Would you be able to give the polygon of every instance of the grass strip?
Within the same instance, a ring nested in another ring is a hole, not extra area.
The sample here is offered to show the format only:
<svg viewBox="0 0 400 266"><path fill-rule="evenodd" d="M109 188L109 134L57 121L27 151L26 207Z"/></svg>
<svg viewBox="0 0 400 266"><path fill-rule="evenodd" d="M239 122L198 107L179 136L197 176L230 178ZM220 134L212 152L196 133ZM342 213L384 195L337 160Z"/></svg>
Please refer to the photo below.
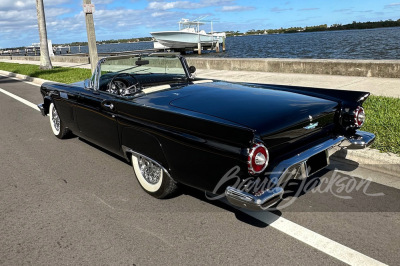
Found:
<svg viewBox="0 0 400 266"><path fill-rule="evenodd" d="M391 152L400 155L400 98L396 98L371 95L365 102L363 105L366 115L366 121L361 130L372 132L376 135L376 139L372 146L374 148L384 152Z"/></svg>
<svg viewBox="0 0 400 266"><path fill-rule="evenodd" d="M391 152L400 155L400 98L377 96L372 95L367 99L363 105L367 116L367 118L362 130L371 132L376 135L376 139L372 147L383 152ZM60 67L55 67L51 70L40 70L38 65L10 63L0 62L0 69L11 72L58 82L67 83L71 83L83 80L88 78L92 75L90 69Z"/></svg>
<svg viewBox="0 0 400 266"><path fill-rule="evenodd" d="M89 69L76 68L62 67L55 67L51 70L41 70L38 65L24 64L12 63L0 62L0 69L6 71L38 78L64 83L72 83L84 80L91 77L91 70Z"/></svg>

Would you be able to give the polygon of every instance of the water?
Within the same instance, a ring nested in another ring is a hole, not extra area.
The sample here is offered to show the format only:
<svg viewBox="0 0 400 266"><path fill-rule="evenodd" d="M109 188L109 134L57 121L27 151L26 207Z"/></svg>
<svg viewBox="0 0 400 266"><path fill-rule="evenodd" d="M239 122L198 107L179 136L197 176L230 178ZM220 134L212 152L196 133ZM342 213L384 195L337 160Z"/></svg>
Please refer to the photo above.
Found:
<svg viewBox="0 0 400 266"><path fill-rule="evenodd" d="M226 52L222 53L208 52L204 52L200 57L251 58L302 58L327 59L400 59L400 27L386 28L359 30L336 31L284 34L260 35L233 37L226 38ZM98 46L98 52L117 52L133 50L152 49L153 45L151 41L141 43L107 44ZM71 47L71 52L76 54L78 48L76 47ZM87 47L81 47L81 52L87 52ZM196 53L188 56L198 56Z"/></svg>

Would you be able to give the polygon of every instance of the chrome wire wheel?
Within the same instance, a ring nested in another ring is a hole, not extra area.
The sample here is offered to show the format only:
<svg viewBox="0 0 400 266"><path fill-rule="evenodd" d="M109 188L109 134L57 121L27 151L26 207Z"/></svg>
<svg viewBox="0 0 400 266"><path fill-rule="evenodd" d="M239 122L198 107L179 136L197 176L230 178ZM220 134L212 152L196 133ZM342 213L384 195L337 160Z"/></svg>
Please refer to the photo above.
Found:
<svg viewBox="0 0 400 266"><path fill-rule="evenodd" d="M143 156L137 155L132 155L132 163L135 174L140 184L145 191L149 193L157 193L160 189L163 182L163 176L164 178L163 169L159 165L155 163L151 160Z"/></svg>
<svg viewBox="0 0 400 266"><path fill-rule="evenodd" d="M53 125L55 129L55 130L59 132L60 130L60 119L57 112L55 108L53 108L52 111L52 119Z"/></svg>
<svg viewBox="0 0 400 266"><path fill-rule="evenodd" d="M60 118L56 109L53 103L51 103L49 108L50 124L53 132L56 136L60 135L60 133L61 123Z"/></svg>
<svg viewBox="0 0 400 266"><path fill-rule="evenodd" d="M147 182L153 185L158 183L160 180L162 176L162 169L151 161L141 156L138 156L138 164L142 175Z"/></svg>

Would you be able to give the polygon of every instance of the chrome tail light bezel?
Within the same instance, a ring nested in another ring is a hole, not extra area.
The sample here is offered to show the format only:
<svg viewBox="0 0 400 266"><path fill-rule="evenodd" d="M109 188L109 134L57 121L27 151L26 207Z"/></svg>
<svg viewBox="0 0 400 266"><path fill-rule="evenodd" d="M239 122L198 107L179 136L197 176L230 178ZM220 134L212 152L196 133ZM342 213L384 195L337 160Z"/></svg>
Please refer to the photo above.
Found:
<svg viewBox="0 0 400 266"><path fill-rule="evenodd" d="M365 112L363 107L359 106L355 109L354 114L354 123L355 127L359 128L363 126L365 122L366 118ZM362 117L364 118L360 119L360 115L364 116Z"/></svg>
<svg viewBox="0 0 400 266"><path fill-rule="evenodd" d="M269 153L267 148L261 143L255 143L249 150L247 161L248 170L249 174L253 175L258 174L262 172L267 168L269 161ZM266 161L263 163L261 169L260 167L255 167L254 164L258 166L260 166L261 165L256 163L256 159L260 159L257 161L261 161L263 159ZM257 158L258 153L262 153L263 158L260 156Z"/></svg>

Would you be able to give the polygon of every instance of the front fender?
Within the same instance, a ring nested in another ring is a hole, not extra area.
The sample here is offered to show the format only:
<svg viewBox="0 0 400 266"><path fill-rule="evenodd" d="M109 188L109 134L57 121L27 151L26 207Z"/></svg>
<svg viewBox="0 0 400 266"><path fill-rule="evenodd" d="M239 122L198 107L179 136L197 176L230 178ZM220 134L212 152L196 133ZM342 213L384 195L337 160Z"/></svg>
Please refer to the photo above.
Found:
<svg viewBox="0 0 400 266"><path fill-rule="evenodd" d="M40 110L42 115L44 116L48 115L49 111L49 107L52 101L50 97L49 96L45 96L44 98L44 102L41 104L39 104L37 105L39 109Z"/></svg>

